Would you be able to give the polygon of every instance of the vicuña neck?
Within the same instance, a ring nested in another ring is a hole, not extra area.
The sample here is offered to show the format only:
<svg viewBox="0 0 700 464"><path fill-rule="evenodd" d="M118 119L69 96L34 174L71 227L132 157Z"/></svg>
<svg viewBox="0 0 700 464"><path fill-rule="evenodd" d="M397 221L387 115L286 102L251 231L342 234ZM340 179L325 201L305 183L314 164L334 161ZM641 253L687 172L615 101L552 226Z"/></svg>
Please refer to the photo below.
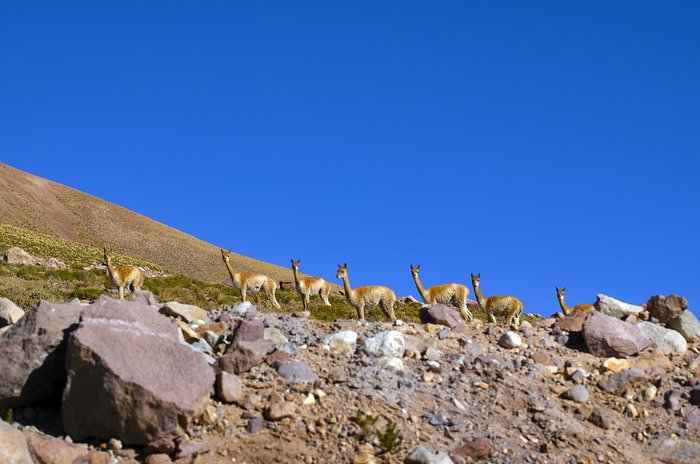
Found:
<svg viewBox="0 0 700 464"><path fill-rule="evenodd" d="M226 266L229 274L231 278L235 283L236 280L236 274L237 274L230 264L229 260L224 260Z"/></svg>
<svg viewBox="0 0 700 464"><path fill-rule="evenodd" d="M351 301L355 300L354 299L354 291L351 287L349 282L349 278L346 274L342 279L343 281L345 294L347 299Z"/></svg>
<svg viewBox="0 0 700 464"><path fill-rule="evenodd" d="M112 267L111 259L107 258L106 260L106 264L107 270L109 277L113 279L115 274L115 270L113 266Z"/></svg>
<svg viewBox="0 0 700 464"><path fill-rule="evenodd" d="M414 273L413 277L418 291L424 301L427 302L428 298L428 294L424 287L423 287L418 275Z"/></svg>
<svg viewBox="0 0 700 464"><path fill-rule="evenodd" d="M565 315L568 315L570 311L567 304L566 303L564 297L562 296L559 300L560 306Z"/></svg>
<svg viewBox="0 0 700 464"><path fill-rule="evenodd" d="M299 287L299 278L298 271L296 267L293 267L292 269L293 271L293 275L296 288L297 287Z"/></svg>
<svg viewBox="0 0 700 464"><path fill-rule="evenodd" d="M484 309L485 301L482 294L481 290L480 285L476 285L478 286L474 286L474 293L478 304L483 311Z"/></svg>

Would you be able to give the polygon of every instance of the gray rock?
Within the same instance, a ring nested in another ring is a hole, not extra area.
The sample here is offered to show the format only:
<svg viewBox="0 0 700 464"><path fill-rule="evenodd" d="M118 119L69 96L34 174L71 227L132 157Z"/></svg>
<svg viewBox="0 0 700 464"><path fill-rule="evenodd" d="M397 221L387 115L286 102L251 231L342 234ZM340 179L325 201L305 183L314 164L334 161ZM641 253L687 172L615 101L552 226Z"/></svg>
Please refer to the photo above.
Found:
<svg viewBox="0 0 700 464"><path fill-rule="evenodd" d="M583 404L587 403L589 398L589 393L586 388L582 384L578 384L563 393L562 396L563 398L567 399Z"/></svg>
<svg viewBox="0 0 700 464"><path fill-rule="evenodd" d="M271 341L278 347L282 346L289 342L287 338L277 329L272 327L264 328L264 333L263 338Z"/></svg>
<svg viewBox="0 0 700 464"><path fill-rule="evenodd" d="M688 342L700 341L700 322L691 311L688 310L683 312L680 316L668 322L668 327L680 333Z"/></svg>
<svg viewBox="0 0 700 464"><path fill-rule="evenodd" d="M48 258L35 257L18 247L12 247L6 251L3 257L4 261L13 264L35 265L52 268L58 268L63 269L69 266L55 258Z"/></svg>
<svg viewBox="0 0 700 464"><path fill-rule="evenodd" d="M267 355L275 349L274 343L268 340L260 339L253 342L237 342L228 347L227 352L219 359L219 368L224 371L234 374L239 374L249 370L263 361Z"/></svg>
<svg viewBox="0 0 700 464"><path fill-rule="evenodd" d="M218 374L216 387L217 395L220 399L228 403L237 403L243 400L243 385L241 379L236 375L223 371Z"/></svg>
<svg viewBox="0 0 700 464"><path fill-rule="evenodd" d="M14 428L9 424L0 419L0 462L3 464L34 464L32 460L25 437L22 432Z"/></svg>
<svg viewBox="0 0 700 464"><path fill-rule="evenodd" d="M176 325L149 306L103 296L83 312L79 328L70 337L66 357L68 379L64 392L62 406L63 430L73 438L79 440L91 437L106 439L116 438L127 444L146 445L157 438L179 434L204 412L214 381L214 372L201 354L179 343Z"/></svg>
<svg viewBox="0 0 700 464"><path fill-rule="evenodd" d="M637 368L630 368L612 374L606 378L602 379L598 382L598 387L606 392L618 395L624 392L628 388L633 387L642 383L648 381L648 376L647 371Z"/></svg>
<svg viewBox="0 0 700 464"><path fill-rule="evenodd" d="M501 335L498 341L498 345L504 348L509 349L519 348L522 344L522 340L520 336L516 333L512 331L508 331Z"/></svg>
<svg viewBox="0 0 700 464"><path fill-rule="evenodd" d="M473 356L478 357L483 356L486 352L486 351L483 346L473 343L468 343L465 348L465 351Z"/></svg>
<svg viewBox="0 0 700 464"><path fill-rule="evenodd" d="M671 389L664 394L664 408L672 411L676 411L681 409L681 402L682 392L677 389Z"/></svg>
<svg viewBox="0 0 700 464"><path fill-rule="evenodd" d="M36 309L28 313L0 337L0 408L6 408L29 405L49 397L62 387L66 377L65 360L66 335L76 328L81 314L85 307L81 305L60 305L42 301Z"/></svg>
<svg viewBox="0 0 700 464"><path fill-rule="evenodd" d="M238 325L236 326L233 338L233 342L252 342L264 338L265 327L262 321L244 319L239 321Z"/></svg>
<svg viewBox="0 0 700 464"><path fill-rule="evenodd" d="M441 352L432 347L428 347L425 352L424 354L424 358L428 360L434 361L438 361L440 360L442 356Z"/></svg>
<svg viewBox="0 0 700 464"><path fill-rule="evenodd" d="M635 325L642 330L647 337L665 354L684 354L687 350L687 343L684 337L677 331L665 328L651 322L638 322Z"/></svg>
<svg viewBox="0 0 700 464"><path fill-rule="evenodd" d="M310 382L314 382L317 378L316 374L311 369L308 365L300 361L292 361L290 362L281 364L277 368L278 374L285 378L290 383Z"/></svg>
<svg viewBox="0 0 700 464"><path fill-rule="evenodd" d="M146 305L157 306L158 304L156 299L152 292L148 290L137 290L132 293L131 301L137 303Z"/></svg>
<svg viewBox="0 0 700 464"><path fill-rule="evenodd" d="M432 304L427 311L428 318L431 322L449 327L451 329L458 332L463 332L467 331L467 327L460 314L456 310L449 306L442 304Z"/></svg>
<svg viewBox="0 0 700 464"><path fill-rule="evenodd" d="M688 307L688 301L684 297L674 294L668 296L656 295L651 297L646 304L646 309L650 316L656 318L660 323L665 324L669 321L680 316Z"/></svg>
<svg viewBox="0 0 700 464"><path fill-rule="evenodd" d="M365 340L364 346L364 350L368 355L378 357L395 357L399 358L403 357L405 349L405 342L403 334L397 331L391 330L383 331L372 337Z"/></svg>
<svg viewBox="0 0 700 464"><path fill-rule="evenodd" d="M24 315L25 311L19 307L7 298L0 298L0 327L16 324Z"/></svg>
<svg viewBox="0 0 700 464"><path fill-rule="evenodd" d="M642 311L642 307L625 303L603 294L597 294L597 300L594 304L596 310L604 314L618 318L621 318L631 314L637 316Z"/></svg>
<svg viewBox="0 0 700 464"><path fill-rule="evenodd" d="M250 434L255 434L261 430L263 425L262 417L256 416L250 419L246 427L246 431Z"/></svg>
<svg viewBox="0 0 700 464"><path fill-rule="evenodd" d="M405 464L453 464L453 460L444 452L434 453L426 448L419 445L411 451L404 461Z"/></svg>
<svg viewBox="0 0 700 464"><path fill-rule="evenodd" d="M596 356L603 357L626 357L635 355L652 345L651 341L639 328L634 325L604 314L593 312L586 319L582 331L584 340L590 352Z"/></svg>
<svg viewBox="0 0 700 464"><path fill-rule="evenodd" d="M357 332L350 330L343 330L334 333L323 339L322 343L331 346L335 340L339 340L351 346L355 346L357 342L358 336Z"/></svg>
<svg viewBox="0 0 700 464"><path fill-rule="evenodd" d="M165 303L160 309L160 313L174 317L178 317L188 323L207 320L207 313L205 310L194 305L183 304L175 301Z"/></svg>
<svg viewBox="0 0 700 464"><path fill-rule="evenodd" d="M683 439L658 439L650 443L650 448L653 454L663 462L678 464L697 464L700 460L700 444L695 442Z"/></svg>
<svg viewBox="0 0 700 464"><path fill-rule="evenodd" d="M613 421L611 417L610 411L602 408L595 408L591 413L588 419L590 422L599 427L606 430L610 429L614 425Z"/></svg>

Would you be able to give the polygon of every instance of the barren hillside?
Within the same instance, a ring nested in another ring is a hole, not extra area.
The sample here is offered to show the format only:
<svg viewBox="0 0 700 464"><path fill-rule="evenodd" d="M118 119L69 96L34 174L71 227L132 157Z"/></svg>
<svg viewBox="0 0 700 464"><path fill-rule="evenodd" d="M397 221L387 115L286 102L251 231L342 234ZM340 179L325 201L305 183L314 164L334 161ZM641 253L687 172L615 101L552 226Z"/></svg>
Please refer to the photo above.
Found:
<svg viewBox="0 0 700 464"><path fill-rule="evenodd" d="M0 223L22 226L35 231L98 247L108 244L118 253L154 263L179 274L207 281L220 282L228 277L217 246L210 244L163 224L96 197L0 163ZM292 280L291 270L263 262L233 253L232 259L233 265L242 270L263 272L279 280Z"/></svg>

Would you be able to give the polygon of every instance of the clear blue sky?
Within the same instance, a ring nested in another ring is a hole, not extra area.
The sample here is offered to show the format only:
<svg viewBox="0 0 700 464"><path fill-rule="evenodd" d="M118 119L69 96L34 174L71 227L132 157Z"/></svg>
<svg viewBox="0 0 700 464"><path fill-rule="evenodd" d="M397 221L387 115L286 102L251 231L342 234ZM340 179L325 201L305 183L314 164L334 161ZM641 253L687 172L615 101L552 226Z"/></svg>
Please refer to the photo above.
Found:
<svg viewBox="0 0 700 464"><path fill-rule="evenodd" d="M570 305L594 301L598 292L639 304L653 294L677 292L689 298L692 308L700 308L700 207L700 8L696 2L417 2L404 0L379 2L49 2L9 1L0 5L0 161L109 200L222 247L285 267L291 258L301 258L301 270L335 281L336 263L348 262L352 285L385 284L400 294L416 294L408 265L421 263L424 285L469 281L469 272L481 273L484 294L512 294L521 298L528 312L550 313L557 308L554 286L566 286Z"/></svg>

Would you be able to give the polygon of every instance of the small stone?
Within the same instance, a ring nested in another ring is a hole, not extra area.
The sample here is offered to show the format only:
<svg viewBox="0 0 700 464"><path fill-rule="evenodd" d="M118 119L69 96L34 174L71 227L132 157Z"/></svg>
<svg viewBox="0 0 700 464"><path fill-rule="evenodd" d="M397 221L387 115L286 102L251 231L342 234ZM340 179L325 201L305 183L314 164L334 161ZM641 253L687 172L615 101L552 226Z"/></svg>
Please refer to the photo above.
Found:
<svg viewBox="0 0 700 464"><path fill-rule="evenodd" d="M428 383L432 382L435 376L433 373L427 372L425 373L423 373L422 378L423 381L427 383Z"/></svg>
<svg viewBox="0 0 700 464"><path fill-rule="evenodd" d="M233 342L253 342L264 338L264 334L265 330L263 322L255 320L242 319L238 324L234 330L233 338Z"/></svg>
<svg viewBox="0 0 700 464"><path fill-rule="evenodd" d="M627 369L629 369L630 365L628 360L623 358L624 359L619 359L614 357L610 357L605 360L602 364L603 371L604 370L610 371L614 373Z"/></svg>
<svg viewBox="0 0 700 464"><path fill-rule="evenodd" d="M299 361L293 361L280 365L277 369L278 374L291 383L312 382L318 379L316 375L306 363Z"/></svg>
<svg viewBox="0 0 700 464"><path fill-rule="evenodd" d="M243 397L242 380L236 375L222 370L218 375L216 386L217 392L217 396L223 401L229 403L236 403L242 401Z"/></svg>
<svg viewBox="0 0 700 464"><path fill-rule="evenodd" d="M653 401L655 398L657 394L657 387L653 385L648 385L650 386L647 386L643 393L643 399L648 402Z"/></svg>
<svg viewBox="0 0 700 464"><path fill-rule="evenodd" d="M449 337L449 333L450 333L448 329L444 329L443 327L438 333L438 339L443 340Z"/></svg>
<svg viewBox="0 0 700 464"><path fill-rule="evenodd" d="M255 417L250 418L246 427L246 431L250 434L255 434L261 430L263 423L262 418L258 416L253 416Z"/></svg>
<svg viewBox="0 0 700 464"><path fill-rule="evenodd" d="M364 347L364 351L371 356L380 357L384 356L402 358L405 351L405 340L403 334L397 331L390 330L388 331L383 331L372 337L365 340Z"/></svg>
<svg viewBox="0 0 700 464"><path fill-rule="evenodd" d="M466 459L477 460L487 458L491 452L491 448L489 440L484 437L480 437L468 442L452 451L452 454Z"/></svg>
<svg viewBox="0 0 700 464"><path fill-rule="evenodd" d="M147 456L145 460L145 464L167 464L172 462L171 457L166 454L159 453L157 454L151 454Z"/></svg>
<svg viewBox="0 0 700 464"><path fill-rule="evenodd" d="M583 404L587 403L589 398L589 393L586 388L582 384L578 384L563 393L562 396L563 398L567 399Z"/></svg>
<svg viewBox="0 0 700 464"><path fill-rule="evenodd" d="M289 354L286 352L278 349L271 354L267 357L266 362L269 365L273 368L276 369L283 364L287 363L291 361Z"/></svg>
<svg viewBox="0 0 700 464"><path fill-rule="evenodd" d="M392 367L400 371L404 371L404 366L403 362L401 358L393 357L384 357L379 360L380 365L387 367Z"/></svg>
<svg viewBox="0 0 700 464"><path fill-rule="evenodd" d="M287 338L277 329L272 327L264 328L264 333L263 338L272 341L275 345L277 347L284 345L289 342Z"/></svg>
<svg viewBox="0 0 700 464"><path fill-rule="evenodd" d="M287 401L283 401L281 402L272 403L266 410L265 413L266 419L273 421L279 421L285 418L293 417L295 415L296 407L294 403Z"/></svg>
<svg viewBox="0 0 700 464"><path fill-rule="evenodd" d="M591 413L588 420L595 425L603 429L607 430L611 428L613 424L608 412L602 408L595 408Z"/></svg>
<svg viewBox="0 0 700 464"><path fill-rule="evenodd" d="M549 354L545 351L541 350L536 350L538 351L533 352L530 357L536 363L538 363L544 365L552 365L552 360Z"/></svg>
<svg viewBox="0 0 700 464"><path fill-rule="evenodd" d="M428 347L424 354L424 358L428 360L437 361L441 359L442 354L437 350L432 347Z"/></svg>
<svg viewBox="0 0 700 464"><path fill-rule="evenodd" d="M113 451L119 451L123 449L123 445L121 441L115 438L111 438L108 442L108 449L112 450Z"/></svg>
<svg viewBox="0 0 700 464"><path fill-rule="evenodd" d="M309 393L307 397L303 400L302 404L305 406L310 406L316 403L316 399L313 393Z"/></svg>
<svg viewBox="0 0 700 464"><path fill-rule="evenodd" d="M301 318L309 318L311 314L310 311L296 311L292 313L293 318L294 317Z"/></svg>
<svg viewBox="0 0 700 464"><path fill-rule="evenodd" d="M625 408L624 413L629 417L635 418L639 416L639 414L636 408L632 403L628 403Z"/></svg>
<svg viewBox="0 0 700 464"><path fill-rule="evenodd" d="M673 411L678 411L681 407L681 401L680 403L682 392L677 389L671 389L664 394L664 408Z"/></svg>
<svg viewBox="0 0 700 464"><path fill-rule="evenodd" d="M400 319L396 319L394 322L394 325L398 327L402 326L404 325L404 321Z"/></svg>
<svg viewBox="0 0 700 464"><path fill-rule="evenodd" d="M504 348L508 349L512 349L520 347L522 343L521 337L516 333L512 331L507 331L500 337L498 341L498 345Z"/></svg>

